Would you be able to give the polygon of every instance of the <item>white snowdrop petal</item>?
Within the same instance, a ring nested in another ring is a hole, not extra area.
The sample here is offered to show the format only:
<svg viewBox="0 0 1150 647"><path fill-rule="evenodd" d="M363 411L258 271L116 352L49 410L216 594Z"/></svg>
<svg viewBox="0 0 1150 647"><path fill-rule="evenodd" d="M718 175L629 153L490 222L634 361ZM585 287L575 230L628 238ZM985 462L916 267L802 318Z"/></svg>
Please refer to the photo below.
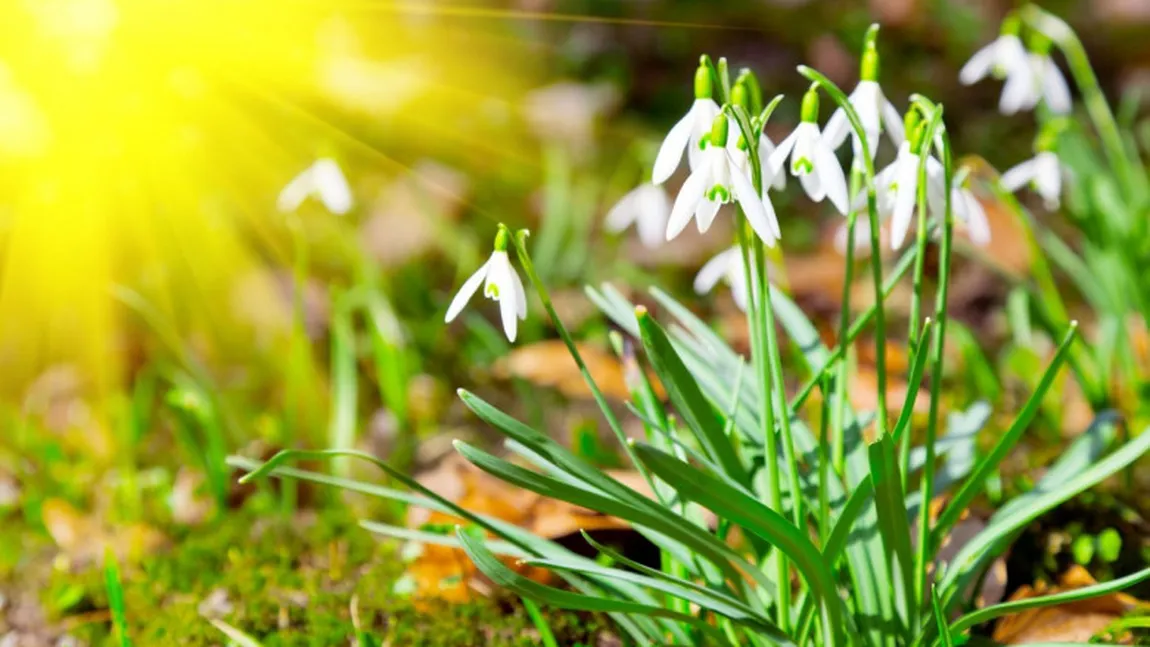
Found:
<svg viewBox="0 0 1150 647"><path fill-rule="evenodd" d="M1035 93L1033 81L1029 73L1013 73L1008 76L1003 88L999 103L999 111L1005 115L1011 115L1026 107Z"/></svg>
<svg viewBox="0 0 1150 647"><path fill-rule="evenodd" d="M510 265L508 269L512 284L515 289L514 294L517 314L520 319L526 319L527 311L527 304L525 290L523 283L519 275Z"/></svg>
<svg viewBox="0 0 1150 647"><path fill-rule="evenodd" d="M503 329L509 341L514 342L517 334L518 311L515 279L513 277L514 273L505 252L496 252L492 255L490 271L490 280L498 290L498 300Z"/></svg>
<svg viewBox="0 0 1150 647"><path fill-rule="evenodd" d="M640 240L646 247L651 248L659 246L664 240L668 217L671 207L670 201L665 191L660 187L648 184L644 186L642 192L637 201L637 229Z"/></svg>
<svg viewBox="0 0 1150 647"><path fill-rule="evenodd" d="M280 193L277 200L277 208L282 212L288 212L295 211L303 202L311 191L312 183L312 169L309 167L294 178L286 185Z"/></svg>
<svg viewBox="0 0 1150 647"><path fill-rule="evenodd" d="M825 143L820 140L815 142L813 149L815 158L814 162L822 189L835 207L844 215L849 211L848 196L848 191L844 173L835 155Z"/></svg>
<svg viewBox="0 0 1150 647"><path fill-rule="evenodd" d="M771 203L756 193L750 179L740 172L733 172L732 177L733 187L736 198L743 209L752 228L765 244L771 247L780 236L777 218Z"/></svg>
<svg viewBox="0 0 1150 647"><path fill-rule="evenodd" d="M794 147L800 132L800 128L796 128L791 134L787 136L769 156L767 166L772 176L780 174L787 159Z"/></svg>
<svg viewBox="0 0 1150 647"><path fill-rule="evenodd" d="M466 305L483 282L486 277L488 268L490 264L490 260L486 262L467 279L460 288L450 304L445 316L445 323L449 323L454 320Z"/></svg>
<svg viewBox="0 0 1150 647"><path fill-rule="evenodd" d="M967 63L960 69L959 76L960 82L965 85L970 85L982 79L990 73L996 62L998 41L994 41L977 51Z"/></svg>
<svg viewBox="0 0 1150 647"><path fill-rule="evenodd" d="M884 99L882 107L882 116L885 129L889 137L896 147L902 145L905 141L905 136L903 118L891 102Z"/></svg>
<svg viewBox="0 0 1150 647"><path fill-rule="evenodd" d="M721 204L707 199L703 199L699 203L695 213L695 220L697 229L699 233L706 233L712 224L720 208Z"/></svg>
<svg viewBox="0 0 1150 647"><path fill-rule="evenodd" d="M1037 163L1035 157L1020 163L1003 173L1000 178L1000 183L1002 187L1008 191L1013 192L1032 181L1035 176Z"/></svg>
<svg viewBox="0 0 1150 647"><path fill-rule="evenodd" d="M692 114L689 112L675 124L668 133L659 149L653 168L652 180L654 184L662 184L672 175L679 164L684 151L688 144L691 136L693 125Z"/></svg>
<svg viewBox="0 0 1150 647"><path fill-rule="evenodd" d="M828 120L823 130L823 136L827 143L831 148L836 149L845 141L847 136L850 132L850 125L844 110L841 107L836 109Z"/></svg>
<svg viewBox="0 0 1150 647"><path fill-rule="evenodd" d="M961 189L957 191L959 199L964 206L964 213L967 229L971 239L977 246L987 246L991 240L991 233L988 219L980 202L969 190Z"/></svg>
<svg viewBox="0 0 1150 647"><path fill-rule="evenodd" d="M1051 152L1042 152L1034 160L1034 176L1033 180L1037 191L1044 200L1048 209L1056 209L1060 201L1061 185L1061 168L1057 156Z"/></svg>
<svg viewBox="0 0 1150 647"><path fill-rule="evenodd" d="M898 249L902 246L910 227L914 212L919 156L909 154L900 158L896 182L897 190L891 225L892 229L891 242L892 249Z"/></svg>
<svg viewBox="0 0 1150 647"><path fill-rule="evenodd" d="M610 210L605 218L604 225L607 230L614 233L621 232L637 220L639 209L638 201L640 188L636 188L624 195Z"/></svg>
<svg viewBox="0 0 1150 647"><path fill-rule="evenodd" d="M732 253L740 253L737 249L732 248L724 251L708 260L698 272L693 283L693 288L696 293L702 295L712 290L719 281L727 272L730 261L728 256Z"/></svg>
<svg viewBox="0 0 1150 647"><path fill-rule="evenodd" d="M698 172L691 174L682 186L673 206L668 223L665 238L670 240L677 236L686 226L690 221L698 206L698 202L703 199L705 184L708 180L710 174L702 170Z"/></svg>
<svg viewBox="0 0 1150 647"><path fill-rule="evenodd" d="M1072 101L1067 81L1058 67L1050 58L1044 56L1045 60L1042 73L1042 82L1043 96L1047 105L1053 113L1061 115L1069 114L1072 108Z"/></svg>
<svg viewBox="0 0 1150 647"><path fill-rule="evenodd" d="M806 174L799 175L800 183L810 199L815 202L820 202L827 196L820 182L817 171Z"/></svg>
<svg viewBox="0 0 1150 647"><path fill-rule="evenodd" d="M347 213L352 208L353 202L350 186L335 160L324 158L317 161L313 167L313 176L317 192L320 199L328 210L335 214L340 215Z"/></svg>

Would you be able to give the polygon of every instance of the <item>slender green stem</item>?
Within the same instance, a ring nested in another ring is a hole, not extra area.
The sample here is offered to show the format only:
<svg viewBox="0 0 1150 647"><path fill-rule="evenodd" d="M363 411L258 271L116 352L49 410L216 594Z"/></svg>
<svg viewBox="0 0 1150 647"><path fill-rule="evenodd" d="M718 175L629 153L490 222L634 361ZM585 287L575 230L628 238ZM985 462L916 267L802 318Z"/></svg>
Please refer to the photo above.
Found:
<svg viewBox="0 0 1150 647"><path fill-rule="evenodd" d="M799 66L799 73L819 85L843 110L860 142L860 152L864 165L868 220L870 225L872 279L876 306L874 310L877 387L876 438L887 433L886 354L886 341L883 280L879 218L877 209L874 164L869 152L877 142L869 142L864 128L856 111L840 88L820 73L806 66Z"/></svg>
<svg viewBox="0 0 1150 647"><path fill-rule="evenodd" d="M1112 168L1127 191L1131 189L1132 168L1117 122L1090 63L1084 47L1075 33L1066 22L1030 3L1021 10L1020 15L1033 29L1042 33L1058 46L1065 58L1081 94L1088 113L1095 125Z"/></svg>
<svg viewBox="0 0 1150 647"><path fill-rule="evenodd" d="M920 157L917 174L916 199L917 221L915 244L915 260L912 283L912 290L908 328L908 355L913 356L917 353L916 344L921 317L925 256L927 246L928 186L927 162L930 157L931 145L926 145ZM903 490L907 491L908 487L910 450L912 435L907 428L900 441L901 473ZM923 135L924 142L932 142L940 126L943 112L941 106L935 106Z"/></svg>
<svg viewBox="0 0 1150 647"><path fill-rule="evenodd" d="M825 543L830 534L832 526L831 522L829 492L830 450L830 441L829 437L831 406L831 390L833 381L828 374L822 382L822 400L820 418L818 461L818 469L819 529L820 545L825 548Z"/></svg>
<svg viewBox="0 0 1150 647"><path fill-rule="evenodd" d="M801 408L820 381L825 373L831 370L844 356L847 348L871 322L879 308L880 302L870 306L854 320L849 329L845 338L841 340L831 352L825 363L819 367L800 389L792 400L790 406L790 413L795 414ZM913 250L908 250L899 260L882 288L882 295L884 299L892 292L894 288L910 269L913 261Z"/></svg>
<svg viewBox="0 0 1150 647"><path fill-rule="evenodd" d="M853 208L862 184L863 171L858 164L852 164L849 192L850 203L852 207L847 216L847 241L845 250L844 279L842 291L838 337L840 346L845 347L849 344L851 288L853 284L855 241L858 211ZM848 362L839 362L835 383L835 402L833 462L836 472L840 478L845 479L845 448L846 418L848 402Z"/></svg>
<svg viewBox="0 0 1150 647"><path fill-rule="evenodd" d="M933 552L930 530L930 502L933 496L935 467L935 447L940 404L947 315L947 305L953 236L953 206L951 200L953 176L953 163L948 134L944 132L942 138L943 175L944 183L944 212L938 284L934 320L936 325L933 336L930 407L924 444L926 453L920 485L921 498L919 508L917 553L915 565L916 599L915 608L921 607L925 603L928 590L928 568ZM911 626L919 626L917 617Z"/></svg>
<svg viewBox="0 0 1150 647"><path fill-rule="evenodd" d="M535 288L539 298L557 331L579 369L593 396L618 441L632 463L646 481L652 492L655 491L654 483L649 472L635 454L616 415L590 373L573 339L555 310L549 294L544 284L538 275L525 243L528 231L522 230L513 236L508 230L508 236L515 248L522 268ZM501 223L500 227L505 228Z"/></svg>

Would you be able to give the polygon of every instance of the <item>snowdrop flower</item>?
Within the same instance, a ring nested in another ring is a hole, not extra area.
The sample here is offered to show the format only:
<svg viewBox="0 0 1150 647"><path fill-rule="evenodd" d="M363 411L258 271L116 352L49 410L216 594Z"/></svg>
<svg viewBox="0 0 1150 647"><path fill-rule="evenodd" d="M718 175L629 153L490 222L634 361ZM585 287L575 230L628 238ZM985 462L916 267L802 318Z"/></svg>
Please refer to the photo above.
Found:
<svg viewBox="0 0 1150 647"><path fill-rule="evenodd" d="M609 231L617 233L634 224L642 244L650 249L659 246L663 241L671 206L669 198L661 187L651 183L644 183L623 196L606 215L605 225Z"/></svg>
<svg viewBox="0 0 1150 647"><path fill-rule="evenodd" d="M715 118L720 112L720 108L713 98L713 79L705 57L700 60L695 77L695 100L688 112L671 128L661 146L655 160L652 180L654 184L662 184L672 175L680 163L684 149L686 149L690 170L695 171L702 162L706 141Z"/></svg>
<svg viewBox="0 0 1150 647"><path fill-rule="evenodd" d="M901 116L884 94L878 83L879 59L873 40L867 43L862 57L859 83L849 97L849 101L857 113L866 136L871 160L875 158L881 132L885 131L896 147L901 145L905 138ZM855 164L861 161L861 140L853 130L844 110L840 107L832 114L823 131L823 137L832 149L837 149L845 140L849 132L852 137Z"/></svg>
<svg viewBox="0 0 1150 647"><path fill-rule="evenodd" d="M899 249L905 240L914 216L917 199L924 146L926 124L916 123L916 112L913 107L908 114L908 125L914 125L909 139L900 146L895 160L879 174L883 176L881 182L876 177L876 185L882 188L884 206L889 208L891 220L891 249ZM932 188L936 194L941 193L941 185ZM928 194L932 190L928 179Z"/></svg>
<svg viewBox="0 0 1150 647"><path fill-rule="evenodd" d="M1039 32L1033 32L1030 38L1028 59L1032 72L1032 79L1023 107L1029 109L1037 105L1039 101L1043 101L1053 114L1060 115L1070 114L1072 102L1068 83L1057 65L1050 57L1051 40Z"/></svg>
<svg viewBox="0 0 1150 647"><path fill-rule="evenodd" d="M1006 79L998 109L1004 114L1013 114L1019 110L1028 107L1027 103L1033 95L1035 84L1034 72L1028 55L1019 37L1021 23L1018 17L1013 15L1004 20L999 37L975 53L959 72L959 81L965 85L970 85L990 75Z"/></svg>
<svg viewBox="0 0 1150 647"><path fill-rule="evenodd" d="M758 236L769 246L773 246L781 235L774 208L766 197L756 192L750 179L733 158L728 146L729 132L729 121L726 115L720 113L713 121L710 136L705 142L703 157L695 170L683 184L673 206L665 238L669 241L679 234L694 217L699 233L706 232L710 227L720 207L736 200L743 209L749 223Z"/></svg>
<svg viewBox="0 0 1150 647"><path fill-rule="evenodd" d="M455 319L479 288L480 284L484 284L483 295L488 298L499 302L503 329L509 341L514 342L517 334L518 319L526 319L526 299L524 287L518 275L511 265L507 252L508 238L509 234L502 226L495 239L494 250L487 262L467 279L453 299L446 313L445 323L449 323Z"/></svg>
<svg viewBox="0 0 1150 647"><path fill-rule="evenodd" d="M819 105L817 90L813 85L803 98L801 111L802 121L790 135L782 141L769 157L767 167L772 174L778 174L789 155L791 174L797 176L809 197L816 202L828 198L841 213L846 214L848 210L847 188L843 171L833 151L820 132L817 122Z"/></svg>
<svg viewBox="0 0 1150 647"><path fill-rule="evenodd" d="M987 246L991 240L991 233L989 223L985 211L980 202L971 191L965 178L956 177L951 192L951 202L952 212L963 225L972 242L979 246ZM941 206L936 211L941 213L945 206Z"/></svg>
<svg viewBox="0 0 1150 647"><path fill-rule="evenodd" d="M1050 129L1040 135L1036 144L1036 156L1018 164L1001 175L1000 182L1004 189L1014 192L1026 185L1030 185L1037 194L1043 199L1045 207L1049 210L1055 210L1059 208L1063 174L1063 169L1060 161L1054 151L1055 135Z"/></svg>
<svg viewBox="0 0 1150 647"><path fill-rule="evenodd" d="M294 178L280 193L276 204L280 211L288 212L296 210L309 197L317 197L329 211L338 215L346 214L354 206L350 187L338 165L332 158L320 158Z"/></svg>
<svg viewBox="0 0 1150 647"><path fill-rule="evenodd" d="M709 260L703 266L695 277L693 286L696 293L702 295L712 291L717 284L722 280L730 287L733 299L740 310L746 311L748 294L744 261L741 249L735 246L720 253Z"/></svg>

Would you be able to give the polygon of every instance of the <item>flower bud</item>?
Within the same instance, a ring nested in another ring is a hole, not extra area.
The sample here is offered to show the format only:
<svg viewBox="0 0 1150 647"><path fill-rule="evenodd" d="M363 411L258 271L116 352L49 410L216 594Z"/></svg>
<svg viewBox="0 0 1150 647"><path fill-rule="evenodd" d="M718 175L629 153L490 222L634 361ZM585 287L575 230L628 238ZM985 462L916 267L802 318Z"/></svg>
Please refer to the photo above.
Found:
<svg viewBox="0 0 1150 647"><path fill-rule="evenodd" d="M725 113L720 113L713 121L710 139L711 145L717 147L722 148L726 146L728 140L729 130L729 119Z"/></svg>
<svg viewBox="0 0 1150 647"><path fill-rule="evenodd" d="M819 114L819 100L817 87L813 85L804 95L801 106L801 118L803 122L813 123L817 123Z"/></svg>
<svg viewBox="0 0 1150 647"><path fill-rule="evenodd" d="M498 230L494 242L494 251L506 252L507 250L509 239L509 233L507 229L501 226Z"/></svg>
<svg viewBox="0 0 1150 647"><path fill-rule="evenodd" d="M877 50L873 42L869 42L865 48L861 59L860 80L865 81L877 81L879 76L879 56Z"/></svg>
<svg viewBox="0 0 1150 647"><path fill-rule="evenodd" d="M695 95L695 99L709 99L713 98L713 80L711 70L709 64L709 59L702 57L699 65L696 71L694 83Z"/></svg>

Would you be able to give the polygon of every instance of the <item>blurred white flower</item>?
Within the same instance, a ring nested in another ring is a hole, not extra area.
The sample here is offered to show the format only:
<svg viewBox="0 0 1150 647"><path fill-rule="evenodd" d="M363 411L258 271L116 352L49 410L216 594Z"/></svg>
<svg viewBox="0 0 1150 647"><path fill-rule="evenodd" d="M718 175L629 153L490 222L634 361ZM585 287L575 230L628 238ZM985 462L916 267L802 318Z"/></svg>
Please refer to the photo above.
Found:
<svg viewBox="0 0 1150 647"><path fill-rule="evenodd" d="M527 306L524 287L520 278L511 265L506 249L506 234L502 229L496 239L496 247L488 261L467 279L453 299L445 316L445 323L449 323L456 318L482 284L484 284L483 296L499 302L503 329L509 341L514 342L517 334L518 319L526 319Z"/></svg>
<svg viewBox="0 0 1150 647"><path fill-rule="evenodd" d="M749 177L739 166L727 146L729 122L725 115L720 114L714 119L709 139L704 140L703 156L695 170L683 184L673 206L666 234L667 241L675 238L694 217L699 233L705 233L710 227L720 207L736 200L743 209L749 223L758 236L769 246L773 246L781 235L774 208L765 195L756 192Z"/></svg>
<svg viewBox="0 0 1150 647"><path fill-rule="evenodd" d="M833 151L821 134L817 124L818 100L816 91L812 88L804 97L802 107L802 121L789 136L782 141L769 157L767 167L771 174L778 174L789 155L791 174L799 178L804 189L810 198L817 202L827 197L841 213L846 214L848 210L847 186L843 171Z"/></svg>
<svg viewBox="0 0 1150 647"><path fill-rule="evenodd" d="M999 110L1004 114L1011 114L1028 107L1027 103L1033 95L1036 81L1030 59L1018 35L1021 27L1019 19L1012 15L1004 21L999 37L975 53L972 57L960 70L959 81L965 85L970 85L990 75L1006 80L999 103Z"/></svg>
<svg viewBox="0 0 1150 647"><path fill-rule="evenodd" d="M605 225L608 231L619 233L634 223L640 240L647 248L656 248L663 242L671 207L670 201L662 187L651 183L644 183L623 196L608 213L605 220Z"/></svg>
<svg viewBox="0 0 1150 647"><path fill-rule="evenodd" d="M1063 169L1060 161L1054 152L1047 150L1038 152L1033 158L1022 162L1003 173L1000 179L1002 187L1009 191L1014 192L1024 186L1029 184L1044 201L1044 206L1049 210L1054 210L1059 207L1062 182Z"/></svg>
<svg viewBox="0 0 1150 647"><path fill-rule="evenodd" d="M712 291L721 279L730 287L733 299L740 310L746 311L748 295L746 277L744 272L745 266L740 248L736 246L719 253L704 264L695 277L693 286L696 293L702 295Z"/></svg>
<svg viewBox="0 0 1150 647"><path fill-rule="evenodd" d="M332 158L320 158L287 184L278 196L277 205L280 211L287 212L295 211L308 197L316 197L331 212L338 215L346 214L354 206L350 187L338 164Z"/></svg>
<svg viewBox="0 0 1150 647"><path fill-rule="evenodd" d="M1072 108L1072 101L1068 84L1060 69L1047 53L1036 52L1032 51L1028 55L1034 78L1025 108L1033 108L1041 99L1053 113L1059 115L1069 114Z"/></svg>
<svg viewBox="0 0 1150 647"><path fill-rule="evenodd" d="M720 112L720 108L713 98L713 83L708 66L701 62L696 71L695 82L695 100L689 110L669 131L660 148L654 164L652 180L654 184L662 184L672 175L680 163L684 149L686 149L690 170L695 171L702 160L703 153L714 119Z"/></svg>

